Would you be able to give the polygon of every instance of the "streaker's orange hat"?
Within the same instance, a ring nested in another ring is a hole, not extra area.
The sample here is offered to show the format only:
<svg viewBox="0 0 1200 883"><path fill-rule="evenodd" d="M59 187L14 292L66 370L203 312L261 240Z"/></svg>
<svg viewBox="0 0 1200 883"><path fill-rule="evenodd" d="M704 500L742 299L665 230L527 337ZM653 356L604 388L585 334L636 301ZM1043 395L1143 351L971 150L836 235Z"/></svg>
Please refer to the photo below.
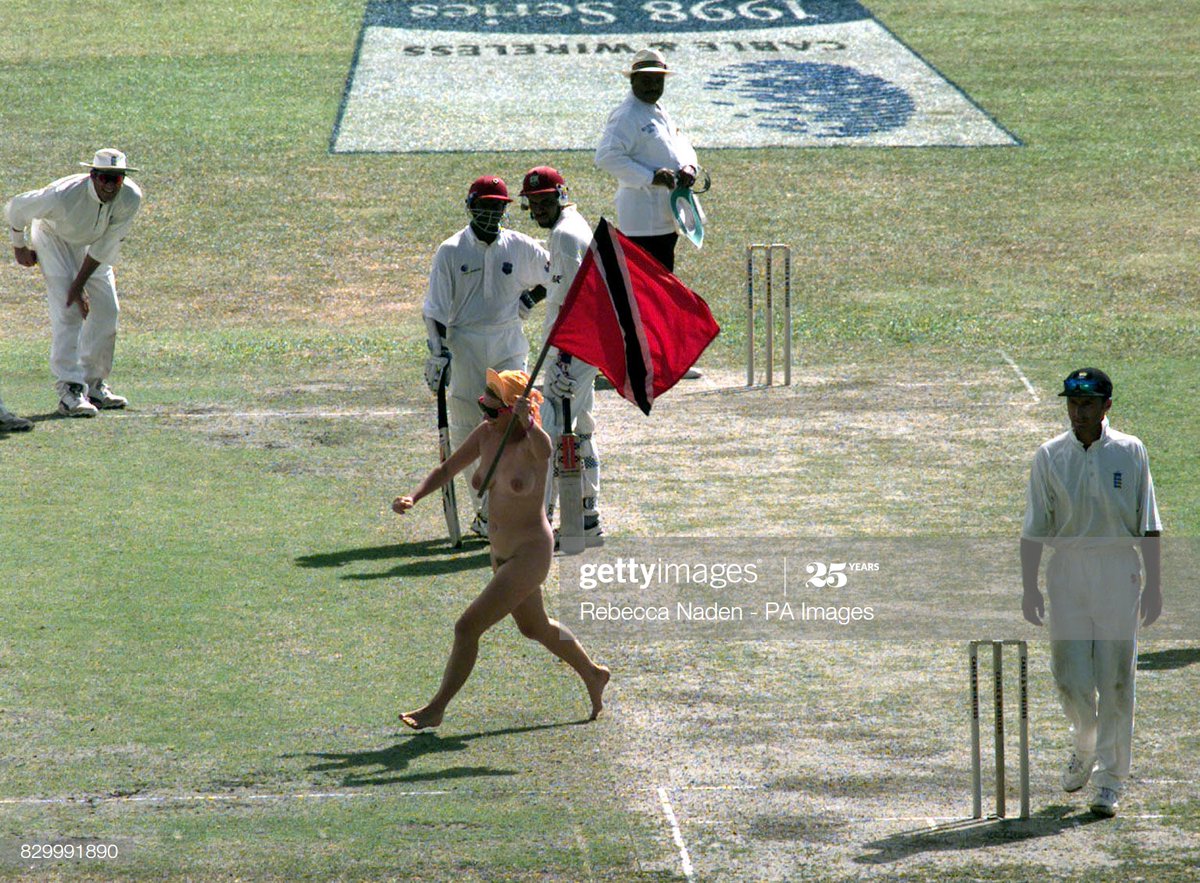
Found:
<svg viewBox="0 0 1200 883"><path fill-rule="evenodd" d="M525 371L509 370L497 372L493 369L488 368L486 374L488 389L507 406L512 406L521 396L529 382L529 376ZM529 401L531 414L537 424L541 426L540 411L540 405L544 400L543 395L535 388L530 391Z"/></svg>

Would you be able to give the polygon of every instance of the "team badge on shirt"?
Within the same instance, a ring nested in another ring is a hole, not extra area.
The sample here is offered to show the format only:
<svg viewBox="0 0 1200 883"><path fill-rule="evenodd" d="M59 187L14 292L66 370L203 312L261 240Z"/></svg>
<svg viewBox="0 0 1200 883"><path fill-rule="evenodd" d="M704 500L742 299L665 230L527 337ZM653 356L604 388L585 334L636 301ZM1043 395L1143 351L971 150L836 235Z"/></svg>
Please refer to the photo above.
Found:
<svg viewBox="0 0 1200 883"><path fill-rule="evenodd" d="M1122 472L1113 472L1113 486L1118 489L1122 487Z"/></svg>
<svg viewBox="0 0 1200 883"><path fill-rule="evenodd" d="M512 262L504 261L501 266L502 272L507 275L510 275L513 271L513 266Z"/></svg>

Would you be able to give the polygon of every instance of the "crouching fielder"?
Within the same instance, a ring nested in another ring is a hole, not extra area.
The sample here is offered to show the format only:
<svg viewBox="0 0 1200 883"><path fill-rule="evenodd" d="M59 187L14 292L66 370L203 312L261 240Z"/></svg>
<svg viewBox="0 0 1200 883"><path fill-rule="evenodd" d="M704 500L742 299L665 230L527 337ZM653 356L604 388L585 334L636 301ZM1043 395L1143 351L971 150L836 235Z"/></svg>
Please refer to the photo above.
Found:
<svg viewBox="0 0 1200 883"><path fill-rule="evenodd" d="M106 382L113 365L119 308L112 265L117 261L122 243L141 204L142 192L125 174L138 170L128 166L123 152L109 148L96 151L92 162L81 162L90 172L61 178L43 188L16 196L5 206L16 261L26 268L40 263L45 280L52 331L51 366L59 396L59 412L72 417L93 417L99 409L124 408L128 401L111 390Z"/></svg>
<svg viewBox="0 0 1200 883"><path fill-rule="evenodd" d="M608 668L595 664L569 630L546 615L541 588L553 557L553 536L542 504L551 450L551 440L541 428L538 409L542 396L533 390L531 402L521 397L529 376L520 371L487 371L487 388L477 402L485 418L447 460L432 471L411 495L396 497L392 509L401 515L478 460L480 465L470 482L477 491L511 421L516 421L498 464L490 489L490 548L493 577L455 624L453 645L439 689L426 705L399 716L404 724L417 730L440 725L447 705L465 684L474 666L482 634L510 614L524 636L537 641L576 670L587 688L591 704L590 720L597 718L602 708L602 695L610 675Z"/></svg>

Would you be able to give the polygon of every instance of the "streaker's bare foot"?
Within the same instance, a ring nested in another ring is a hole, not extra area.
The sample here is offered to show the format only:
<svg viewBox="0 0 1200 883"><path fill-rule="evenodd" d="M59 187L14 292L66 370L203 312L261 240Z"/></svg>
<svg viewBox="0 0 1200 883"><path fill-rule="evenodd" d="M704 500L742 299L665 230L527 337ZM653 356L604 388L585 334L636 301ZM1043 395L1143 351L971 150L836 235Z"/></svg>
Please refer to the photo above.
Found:
<svg viewBox="0 0 1200 883"><path fill-rule="evenodd" d="M445 712L438 710L432 710L427 706L417 710L399 715L400 721L411 729L419 730L440 726Z"/></svg>
<svg viewBox="0 0 1200 883"><path fill-rule="evenodd" d="M592 705L592 711L589 720L596 720L603 708L602 695L604 690L610 679L611 675L609 668L602 665L596 665L596 674L586 683Z"/></svg>

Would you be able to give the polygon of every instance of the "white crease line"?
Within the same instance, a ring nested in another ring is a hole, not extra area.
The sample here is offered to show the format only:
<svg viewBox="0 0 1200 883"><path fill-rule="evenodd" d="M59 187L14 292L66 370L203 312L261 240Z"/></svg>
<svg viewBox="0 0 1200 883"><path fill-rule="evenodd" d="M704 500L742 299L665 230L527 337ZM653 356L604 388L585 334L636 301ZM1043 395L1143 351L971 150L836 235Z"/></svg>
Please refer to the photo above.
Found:
<svg viewBox="0 0 1200 883"><path fill-rule="evenodd" d="M682 871L686 879L690 881L694 879L694 872L690 857L682 836L679 825L666 791L665 787L659 786L657 790L662 808L671 829L673 839L679 851Z"/></svg>
<svg viewBox="0 0 1200 883"><path fill-rule="evenodd" d="M302 793L256 794L217 794L140 796L136 795L120 796L96 796L29 798L0 798L0 805L30 806L35 805L92 805L118 803L166 804L171 803L274 801L299 800L342 800L373 796L369 794L353 792L306 792ZM419 791L391 792L388 797L417 797L450 795L451 791Z"/></svg>
<svg viewBox="0 0 1200 883"><path fill-rule="evenodd" d="M1194 780L1184 779L1146 779L1142 780L1137 780L1137 784L1154 785L1195 785L1198 783Z"/></svg>
<svg viewBox="0 0 1200 883"><path fill-rule="evenodd" d="M372 410L339 410L335 411L305 410L212 411L196 412L130 411L123 415L121 419L140 417L167 419L288 419L300 418L321 419L387 417L401 417L424 413L414 409L376 409Z"/></svg>
<svg viewBox="0 0 1200 883"><path fill-rule="evenodd" d="M1021 370L1019 366L1010 358L1004 350L998 349L997 351L1002 358L1013 370L1032 397L1035 403L1040 402L1040 397L1036 389Z"/></svg>
<svg viewBox="0 0 1200 883"><path fill-rule="evenodd" d="M594 869L590 861L588 844L584 835L583 828L579 821L578 816L572 804L568 802L566 806L567 813L570 818L574 832L576 842L582 858L587 882L594 883L595 879Z"/></svg>

